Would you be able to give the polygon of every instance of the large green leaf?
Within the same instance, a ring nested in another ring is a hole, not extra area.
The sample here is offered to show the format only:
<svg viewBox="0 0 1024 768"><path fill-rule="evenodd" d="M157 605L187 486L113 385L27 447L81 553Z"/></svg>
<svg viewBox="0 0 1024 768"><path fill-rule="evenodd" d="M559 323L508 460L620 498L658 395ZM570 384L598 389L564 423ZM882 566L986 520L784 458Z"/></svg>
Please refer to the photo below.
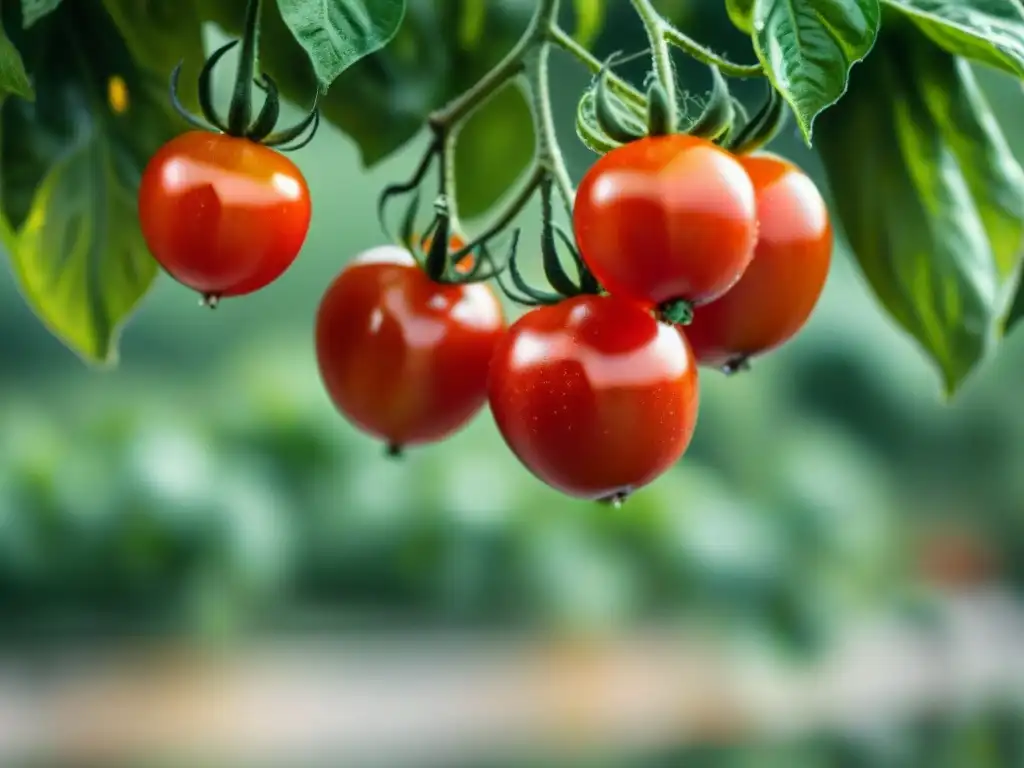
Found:
<svg viewBox="0 0 1024 768"><path fill-rule="evenodd" d="M43 18L57 9L63 0L21 0L21 12L23 23L26 28L30 27Z"/></svg>
<svg viewBox="0 0 1024 768"><path fill-rule="evenodd" d="M182 127L168 106L164 76L137 67L101 0L74 0L40 21L16 40L37 85L36 102L9 100L3 106L0 151L0 207L4 220L5 244L22 293L49 328L83 358L101 364L116 360L118 331L152 283L157 268L143 241L138 222L136 196L141 172L152 153Z"/></svg>
<svg viewBox="0 0 1024 768"><path fill-rule="evenodd" d="M513 44L524 29L532 7L531 0L487 4L484 22L463 26L464 13L474 11L460 0L410 3L404 20L391 44L354 64L336 79L322 101L322 116L357 142L365 166L377 164L422 131L426 115L475 83ZM475 113L466 126L456 158L456 172L465 189L459 188L459 208L469 218L488 209L507 189L510 182L525 168L532 151L533 135L522 95L509 90ZM261 66L278 81L285 96L300 103L309 103L317 84L298 46L270 3L262 17ZM229 34L238 32L244 13L244 0L198 0L203 17L222 26ZM500 151L484 136L489 127L501 131ZM470 29L476 36L461 38L451 32Z"/></svg>
<svg viewBox="0 0 1024 768"><path fill-rule="evenodd" d="M510 188L530 161L534 150L534 133L532 129L530 108L521 90L515 87L507 87L495 95L488 105L472 115L459 135L455 160L459 213L466 218L476 217L486 212L504 192Z"/></svg>
<svg viewBox="0 0 1024 768"><path fill-rule="evenodd" d="M754 0L752 25L755 50L771 82L790 104L806 141L810 144L815 117L840 99L846 90L850 67L867 56L875 42L881 19L879 0Z"/></svg>
<svg viewBox="0 0 1024 768"><path fill-rule="evenodd" d="M875 294L896 321L917 339L942 371L947 393L952 394L994 343L1001 304L999 276L1012 270L1021 239L1024 208L1024 173L1011 155L967 63L940 50L911 26L902 26L881 38L870 58L853 73L848 94L822 117L817 144L825 163L840 220L852 249Z"/></svg>
<svg viewBox="0 0 1024 768"><path fill-rule="evenodd" d="M180 95L185 104L194 108L198 105L196 83L205 58L201 21L194 0L104 0L104 6L118 28L132 56L139 66L162 76L167 82L173 69L180 63L182 67L180 79L181 88Z"/></svg>
<svg viewBox="0 0 1024 768"><path fill-rule="evenodd" d="M945 50L995 67L1018 77L1024 78L1024 8L1018 0L884 0L886 5L905 14L927 35Z"/></svg>
<svg viewBox="0 0 1024 768"><path fill-rule="evenodd" d="M346 69L360 59L382 48L394 37L402 21L406 7L406 0L276 0L284 22L306 53L321 84L326 88Z"/></svg>
<svg viewBox="0 0 1024 768"><path fill-rule="evenodd" d="M0 100L9 95L14 95L23 98L34 99L34 92L26 71L20 54L7 35L4 27L0 24Z"/></svg>

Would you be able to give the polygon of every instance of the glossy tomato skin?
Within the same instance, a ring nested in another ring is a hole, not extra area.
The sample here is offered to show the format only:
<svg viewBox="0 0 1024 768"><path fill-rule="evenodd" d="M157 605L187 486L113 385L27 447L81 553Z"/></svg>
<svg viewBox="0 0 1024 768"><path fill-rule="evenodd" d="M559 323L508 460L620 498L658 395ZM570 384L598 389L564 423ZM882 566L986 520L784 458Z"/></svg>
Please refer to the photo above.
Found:
<svg viewBox="0 0 1024 768"><path fill-rule="evenodd" d="M755 185L760 233L753 261L737 284L721 298L698 309L685 332L700 364L719 366L770 351L793 337L807 322L824 288L829 271L833 246L833 232L826 204L815 184L803 171L785 159L764 152L739 158Z"/></svg>
<svg viewBox="0 0 1024 768"><path fill-rule="evenodd" d="M252 141L211 132L191 131L170 140L151 158L142 176L138 204L143 235L154 257L173 278L207 296L233 296L253 292L275 280L293 263L305 240L311 217L310 194L304 177L292 161L280 153Z"/></svg>
<svg viewBox="0 0 1024 768"><path fill-rule="evenodd" d="M337 409L359 428L396 448L441 440L464 425L484 405L490 358L506 327L501 305L491 288L484 284L442 285L430 280L405 248L388 245L367 250L340 273L324 294L316 319L315 344L321 378Z"/></svg>
<svg viewBox="0 0 1024 768"><path fill-rule="evenodd" d="M714 300L736 283L750 262L758 235L753 184L740 162L731 154L704 139L678 134L644 138L611 150L593 165L581 182L574 207L574 230L583 259L608 293L655 305L682 299L697 305Z"/></svg>
<svg viewBox="0 0 1024 768"><path fill-rule="evenodd" d="M689 346L676 329L659 322L642 306L620 297L584 295L530 311L513 324L495 351L489 382L489 403L499 430L514 453L530 471L547 484L567 494L584 499L610 499L626 495L656 479L683 455L691 439L698 414L699 390L696 364Z"/></svg>

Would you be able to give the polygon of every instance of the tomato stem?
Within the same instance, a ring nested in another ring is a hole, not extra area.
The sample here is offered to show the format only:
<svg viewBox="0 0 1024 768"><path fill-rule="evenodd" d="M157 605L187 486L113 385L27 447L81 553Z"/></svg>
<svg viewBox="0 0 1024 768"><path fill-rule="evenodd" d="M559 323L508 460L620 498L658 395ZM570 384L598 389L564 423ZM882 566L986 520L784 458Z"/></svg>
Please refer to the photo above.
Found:
<svg viewBox="0 0 1024 768"><path fill-rule="evenodd" d="M252 82L254 78L258 48L259 23L263 0L247 0L242 39L237 71L228 114L227 126L229 135L240 137L245 136L252 117Z"/></svg>
<svg viewBox="0 0 1024 768"><path fill-rule="evenodd" d="M665 35L667 24L649 0L632 0L633 7L643 24L650 43L652 63L659 82L664 91L664 109L670 126L674 127L677 121L677 102L675 73L668 42Z"/></svg>
<svg viewBox="0 0 1024 768"><path fill-rule="evenodd" d="M760 63L747 65L735 63L717 54L693 40L663 18L658 16L662 35L667 42L699 61L710 66L716 66L726 75L737 78L746 78L763 76L764 72Z"/></svg>
<svg viewBox="0 0 1024 768"><path fill-rule="evenodd" d="M319 126L319 88L308 114L294 126L273 133L280 114L280 96L275 81L265 74L256 77L258 53L259 27L262 0L248 0L247 5L237 71L227 121L221 118L213 104L213 71L223 56L238 44L239 40L230 41L210 55L200 72L198 86L199 106L206 123L189 113L178 98L178 87L182 62L172 72L170 83L170 95L172 106L185 121L195 128L220 132L238 138L243 138L285 151L295 151L311 141ZM264 103L254 121L252 111L252 90L253 83L265 92Z"/></svg>

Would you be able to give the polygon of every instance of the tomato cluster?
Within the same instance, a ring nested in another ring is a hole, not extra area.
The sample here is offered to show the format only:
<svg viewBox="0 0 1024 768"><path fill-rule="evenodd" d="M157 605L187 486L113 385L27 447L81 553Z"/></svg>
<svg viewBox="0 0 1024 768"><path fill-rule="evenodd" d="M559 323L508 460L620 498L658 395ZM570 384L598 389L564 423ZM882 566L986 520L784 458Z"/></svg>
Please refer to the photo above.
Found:
<svg viewBox="0 0 1024 768"><path fill-rule="evenodd" d="M812 181L792 163L770 154L735 155L705 138L676 134L641 138L609 151L585 174L574 203L573 224L579 259L599 293L579 292L539 303L508 327L500 301L490 285L475 280L472 251L451 265L451 275L434 279L408 248L390 244L366 251L342 270L323 295L316 318L315 345L322 382L338 410L362 430L386 442L391 451L444 439L466 424L487 403L509 448L535 476L564 493L584 499L618 500L651 482L681 458L691 441L699 411L698 365L732 368L789 340L807 321L823 288L831 259L832 233L824 201ZM311 213L309 190L296 165L275 150L243 137L196 130L171 141L151 159L141 182L139 204L143 233L156 259L173 277L211 299L254 292L274 281L291 265L305 240ZM460 253L467 250L456 236L448 248ZM420 247L433 253L428 236Z"/></svg>
<svg viewBox="0 0 1024 768"><path fill-rule="evenodd" d="M440 440L462 426L487 402L499 430L512 451L536 477L568 495L593 500L617 500L657 478L684 455L696 426L699 399L698 364L721 367L767 352L793 336L807 320L824 285L831 256L832 234L825 204L812 181L792 164L771 154L735 156L711 142L684 134L640 139L607 153L584 177L574 206L574 231L583 261L603 285L602 293L575 295L529 310L506 329L496 294L482 284L454 285L431 282L408 251L393 245L369 250L342 271L324 295L316 322L316 348L322 379L333 402L350 421L394 447ZM668 310L682 303L692 312L688 327L667 322Z"/></svg>

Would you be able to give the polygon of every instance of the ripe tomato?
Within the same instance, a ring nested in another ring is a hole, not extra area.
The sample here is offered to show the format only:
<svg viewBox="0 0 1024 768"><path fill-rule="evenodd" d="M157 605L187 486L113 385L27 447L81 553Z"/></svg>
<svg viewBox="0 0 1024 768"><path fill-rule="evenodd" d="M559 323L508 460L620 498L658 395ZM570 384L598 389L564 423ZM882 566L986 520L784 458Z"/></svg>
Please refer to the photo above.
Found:
<svg viewBox="0 0 1024 768"><path fill-rule="evenodd" d="M833 234L826 204L813 181L792 163L774 155L764 153L739 158L755 185L760 233L753 261L737 284L721 298L699 309L685 332L700 363L717 366L745 359L777 347L795 335L808 320L826 283L833 245Z"/></svg>
<svg viewBox="0 0 1024 768"><path fill-rule="evenodd" d="M738 280L752 259L757 236L755 198L753 184L737 158L707 140L681 134L644 138L609 151L590 168L579 188L573 212L575 234L584 261L607 292L654 305L681 299L696 305L711 301L726 292Z"/></svg>
<svg viewBox="0 0 1024 768"><path fill-rule="evenodd" d="M168 273L178 281L210 297L241 295L260 289L279 277L294 261L305 240L311 217L310 193L303 176L293 162L280 153L252 141L210 132L192 131L172 139L152 157L143 174L139 194L139 211L143 235L154 257Z"/></svg>
<svg viewBox="0 0 1024 768"><path fill-rule="evenodd" d="M689 445L697 418L699 391L695 360L685 339L671 326L658 322L646 309L622 297L584 295L530 311L513 324L494 352L489 383L489 402L498 427L514 454L540 479L566 494L587 499L619 499L657 478L680 458Z"/></svg>
<svg viewBox="0 0 1024 768"><path fill-rule="evenodd" d="M485 402L488 370L492 353L506 326L501 305L491 288L484 284L444 285L430 280L405 248L388 245L367 250L343 270L325 292L316 319L315 341L320 373L327 392L341 413L363 430L386 441L394 448L440 440L466 423Z"/></svg>

